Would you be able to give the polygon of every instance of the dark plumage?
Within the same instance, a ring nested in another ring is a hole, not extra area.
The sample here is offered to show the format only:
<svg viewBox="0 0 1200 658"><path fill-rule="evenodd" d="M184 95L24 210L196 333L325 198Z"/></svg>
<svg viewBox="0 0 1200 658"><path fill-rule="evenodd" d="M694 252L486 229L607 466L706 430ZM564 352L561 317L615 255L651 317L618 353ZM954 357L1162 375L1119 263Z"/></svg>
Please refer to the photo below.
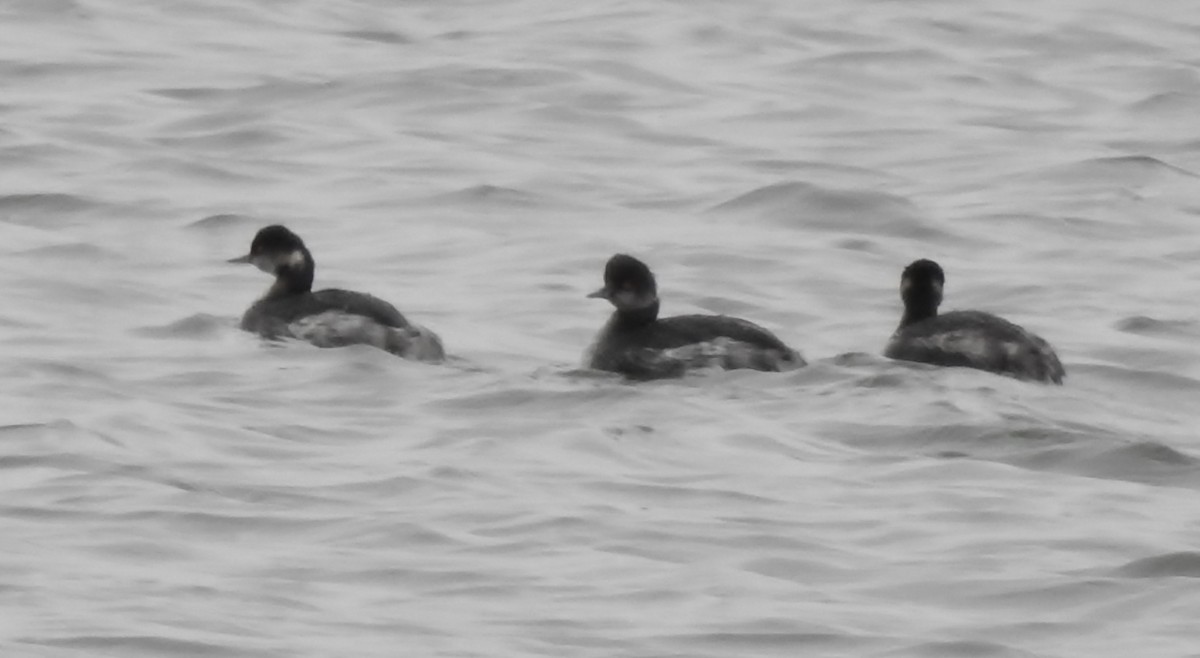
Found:
<svg viewBox="0 0 1200 658"><path fill-rule="evenodd" d="M801 356L766 329L745 320L724 316L689 315L658 319L659 303L655 278L649 268L639 259L618 253L607 262L604 276L605 286L589 296L609 300L617 308L592 347L588 363L591 368L620 373L635 379L651 379L680 376L692 369L710 367L730 369L745 368L768 371L779 371L806 365Z"/></svg>
<svg viewBox="0 0 1200 658"><path fill-rule="evenodd" d="M276 280L266 294L246 311L241 322L241 328L271 338L297 338L321 347L335 347L356 344L368 344L404 357L428 361L441 361L445 356L439 337L432 332L410 322L390 303L368 294L337 289L311 290L316 262L299 236L282 226L274 225L261 229L255 236L248 255L228 261L236 263L250 263L275 276Z"/></svg>
<svg viewBox="0 0 1200 658"><path fill-rule="evenodd" d="M932 261L923 259L912 262L902 273L901 294L905 309L901 322L885 349L885 357L938 365L976 368L1021 379L1060 384L1065 376L1065 371L1053 348L1042 338L1013 323L991 314L979 311L958 311L938 315L945 279L941 266Z"/></svg>

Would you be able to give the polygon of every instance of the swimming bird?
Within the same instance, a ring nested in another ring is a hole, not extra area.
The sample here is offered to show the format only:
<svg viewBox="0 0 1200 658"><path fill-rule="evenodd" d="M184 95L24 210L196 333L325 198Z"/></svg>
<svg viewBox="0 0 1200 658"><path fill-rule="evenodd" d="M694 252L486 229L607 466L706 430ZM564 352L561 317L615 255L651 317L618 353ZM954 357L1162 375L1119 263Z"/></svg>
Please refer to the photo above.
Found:
<svg viewBox="0 0 1200 658"><path fill-rule="evenodd" d="M942 268L935 261L920 259L907 266L902 274L900 292L905 308L899 325L887 345L884 353L888 358L946 366L957 366L974 368L1021 379L1060 384L1065 376L1065 370L1054 350L1045 340L1022 327L989 313L978 311L956 311L938 315L938 307L942 301L945 278Z"/></svg>
<svg viewBox="0 0 1200 658"><path fill-rule="evenodd" d="M336 347L357 344L367 344L409 359L436 362L445 358L442 343L435 333L408 321L391 303L365 293L336 289L312 290L316 262L299 236L284 226L272 225L259 230L253 239L249 254L227 261L231 263L249 263L274 276L276 280L263 297L254 303L242 317L241 328L268 338L294 338L307 341L319 347Z"/></svg>
<svg viewBox="0 0 1200 658"><path fill-rule="evenodd" d="M659 318L659 302L655 277L647 265L636 258L625 254L616 254L607 261L604 274L604 286L587 297L608 300L616 309L591 348L588 363L590 368L619 373L633 379L654 379L681 376L692 369L716 367L727 369L745 368L766 371L781 371L806 365L803 358L769 331L748 321L727 316L693 315Z"/></svg>

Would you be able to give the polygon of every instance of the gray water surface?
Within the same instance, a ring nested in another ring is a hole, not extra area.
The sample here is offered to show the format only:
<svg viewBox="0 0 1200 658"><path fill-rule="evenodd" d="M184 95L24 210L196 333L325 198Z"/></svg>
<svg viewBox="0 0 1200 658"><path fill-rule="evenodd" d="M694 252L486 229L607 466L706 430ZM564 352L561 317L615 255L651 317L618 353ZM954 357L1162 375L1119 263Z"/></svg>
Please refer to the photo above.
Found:
<svg viewBox="0 0 1200 658"><path fill-rule="evenodd" d="M542 656L1199 657L1200 563L1200 312L1200 5L1190 1L639 1L583 4L535 0L497 2L8 0L0 5L0 363L0 653L6 656ZM579 372L580 358L610 309L583 296L599 285L604 261L616 250L638 254L656 269L665 313L732 313L763 324L803 350L812 367L783 375L733 371L641 385ZM237 317L270 283L259 271L224 264L266 223L285 222L305 238L318 260L317 284L374 292L440 333L456 359L444 367L406 362L371 349L267 344L236 329ZM973 371L901 365L876 356L899 318L898 273L916 257L936 258L947 269L947 307L995 311L1051 340L1068 368L1067 387L1043 387Z"/></svg>

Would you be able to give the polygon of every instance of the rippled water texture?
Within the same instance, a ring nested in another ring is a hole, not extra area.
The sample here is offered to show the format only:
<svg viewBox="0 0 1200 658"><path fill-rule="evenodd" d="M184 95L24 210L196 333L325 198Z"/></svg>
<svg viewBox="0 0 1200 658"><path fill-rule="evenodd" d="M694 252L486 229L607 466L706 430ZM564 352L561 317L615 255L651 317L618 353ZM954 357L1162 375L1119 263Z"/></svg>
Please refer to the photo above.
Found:
<svg viewBox="0 0 1200 658"><path fill-rule="evenodd" d="M1200 392L1200 5L1191 0L1018 2L714 0L618 2L8 0L0 4L0 269L6 301L0 309L0 653L6 656L533 656L1200 657L1200 453L1196 433ZM735 371L638 386L578 371L581 355L610 310L583 295L599 286L603 262L616 250L641 255L657 270L665 313L722 312L754 319L802 349L812 367L782 375ZM304 236L318 259L317 284L372 291L439 332L456 359L447 367L409 363L370 349L267 344L236 329L236 319L269 282L253 268L225 265L265 223L284 222ZM1052 341L1069 370L1067 387L1043 387L978 372L907 366L876 357L899 318L898 272L915 257L937 258L947 269L947 307L997 311Z"/></svg>

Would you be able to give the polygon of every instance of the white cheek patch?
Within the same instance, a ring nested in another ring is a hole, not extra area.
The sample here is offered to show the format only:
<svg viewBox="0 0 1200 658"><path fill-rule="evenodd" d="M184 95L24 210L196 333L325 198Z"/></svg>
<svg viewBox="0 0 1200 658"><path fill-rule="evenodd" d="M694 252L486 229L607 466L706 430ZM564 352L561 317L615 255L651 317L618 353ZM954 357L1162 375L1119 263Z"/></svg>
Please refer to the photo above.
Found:
<svg viewBox="0 0 1200 658"><path fill-rule="evenodd" d="M260 270L269 274L274 274L276 269L274 260L264 255L260 255L252 256L250 260L251 263Z"/></svg>
<svg viewBox="0 0 1200 658"><path fill-rule="evenodd" d="M623 309L639 309L649 307L656 301L655 297L648 295L640 295L634 291L626 290L620 290L612 295L611 302L617 307Z"/></svg>
<svg viewBox="0 0 1200 658"><path fill-rule="evenodd" d="M622 307L634 307L636 304L636 296L630 291L622 290L612 294L612 300L615 305Z"/></svg>
<svg viewBox="0 0 1200 658"><path fill-rule="evenodd" d="M265 255L259 255L252 257L251 262L262 271L272 274L276 274L279 269L286 268L298 269L304 266L306 259L303 252L298 249L287 254L282 254L272 257Z"/></svg>

